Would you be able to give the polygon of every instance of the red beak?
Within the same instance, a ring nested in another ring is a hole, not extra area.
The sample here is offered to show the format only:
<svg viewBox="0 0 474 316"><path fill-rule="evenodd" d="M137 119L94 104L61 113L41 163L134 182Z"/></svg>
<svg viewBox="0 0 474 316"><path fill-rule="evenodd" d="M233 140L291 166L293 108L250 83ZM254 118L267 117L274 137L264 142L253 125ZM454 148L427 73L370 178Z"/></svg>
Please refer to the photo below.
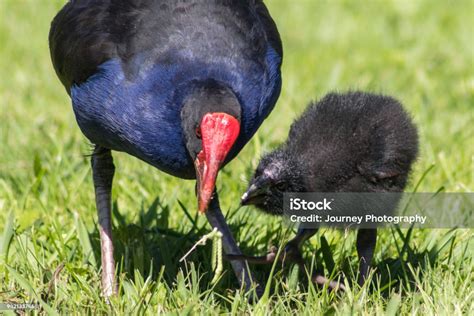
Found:
<svg viewBox="0 0 474 316"><path fill-rule="evenodd" d="M197 156L195 160L195 167L197 175L198 207L201 213L206 211L211 200L214 190L218 172L239 134L240 130L240 125L238 120L229 114L220 113L207 113L202 119L200 129L202 140L202 149Z"/></svg>

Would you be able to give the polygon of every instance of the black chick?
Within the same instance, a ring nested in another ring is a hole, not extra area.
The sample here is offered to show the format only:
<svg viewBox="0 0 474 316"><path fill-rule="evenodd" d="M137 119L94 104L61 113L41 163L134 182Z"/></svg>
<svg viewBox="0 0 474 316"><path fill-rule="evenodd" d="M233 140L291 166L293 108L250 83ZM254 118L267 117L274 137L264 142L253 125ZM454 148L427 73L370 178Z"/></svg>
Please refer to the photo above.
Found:
<svg viewBox="0 0 474 316"><path fill-rule="evenodd" d="M299 119L292 124L287 141L274 151L264 156L258 167L247 191L242 197L242 205L253 204L269 214L282 215L283 192L401 192L405 188L412 165L418 154L418 140L417 131L410 118L398 101L391 97L360 92L330 93L317 103L312 103ZM360 229L357 238L357 248L360 259L359 284L363 283L368 273L376 241L376 229ZM297 236L285 247L286 257L301 263L300 248L303 242L316 233L315 229L299 229Z"/></svg>

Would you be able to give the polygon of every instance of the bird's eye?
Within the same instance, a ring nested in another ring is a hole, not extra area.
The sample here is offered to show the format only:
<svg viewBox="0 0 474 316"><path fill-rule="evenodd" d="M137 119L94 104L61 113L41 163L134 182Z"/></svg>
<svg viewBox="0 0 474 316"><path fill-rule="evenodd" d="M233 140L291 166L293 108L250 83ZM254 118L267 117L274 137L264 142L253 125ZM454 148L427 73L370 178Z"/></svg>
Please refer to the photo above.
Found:
<svg viewBox="0 0 474 316"><path fill-rule="evenodd" d="M195 134L198 139L201 139L202 135L201 136L201 131L200 127L197 127L195 131Z"/></svg>
<svg viewBox="0 0 474 316"><path fill-rule="evenodd" d="M285 182L280 182L276 184L276 188L281 191L285 191L287 188L287 187Z"/></svg>

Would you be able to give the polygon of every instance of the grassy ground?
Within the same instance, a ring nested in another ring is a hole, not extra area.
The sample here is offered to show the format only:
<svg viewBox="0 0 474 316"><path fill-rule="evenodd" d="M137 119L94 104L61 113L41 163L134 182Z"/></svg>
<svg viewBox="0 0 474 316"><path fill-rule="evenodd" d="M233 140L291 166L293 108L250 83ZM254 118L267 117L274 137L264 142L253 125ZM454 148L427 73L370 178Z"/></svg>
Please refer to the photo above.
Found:
<svg viewBox="0 0 474 316"><path fill-rule="evenodd" d="M107 306L100 296L100 259L93 192L88 157L90 146L77 128L68 98L52 70L47 45L49 22L64 1L38 0L0 0L0 302L40 302L43 312L103 314L111 311L135 314L165 312L176 314L242 313L363 314L474 314L473 264L473 230L402 230L388 229L381 231L374 259L375 272L367 287L350 286L346 294L336 295L313 287L302 274L277 268L270 279L270 267L254 267L259 281L271 280L273 291L258 304L250 305L241 291L235 290L236 282L227 263L221 281L211 286L210 246L200 247L189 257L187 264L179 264L178 260L209 228L204 218L197 215L193 183L172 178L129 156L118 153L114 155L117 168L113 192L116 247L115 256L120 266L120 295ZM361 89L394 95L402 101L412 114L421 134L421 152L409 190L419 183L418 191L429 192L441 189L458 192L473 191L473 138L474 70L473 68L473 1L277 1L267 1L284 40L283 91L275 110L243 152L221 174L218 183L222 204L239 244L246 253L264 253L270 245L280 245L289 235L278 219L266 216L251 208L239 208L238 202L259 156L285 138L291 121L302 111L309 100L320 97L331 90ZM323 230L304 248L307 259L334 277L343 275L350 281L357 266L353 232Z"/></svg>

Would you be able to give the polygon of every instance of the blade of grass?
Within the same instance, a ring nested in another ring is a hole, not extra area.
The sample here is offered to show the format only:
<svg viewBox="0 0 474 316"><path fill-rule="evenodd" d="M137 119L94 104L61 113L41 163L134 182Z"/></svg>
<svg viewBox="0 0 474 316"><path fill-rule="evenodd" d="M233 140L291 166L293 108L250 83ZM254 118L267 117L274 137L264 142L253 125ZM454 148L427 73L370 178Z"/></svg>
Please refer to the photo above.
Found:
<svg viewBox="0 0 474 316"><path fill-rule="evenodd" d="M95 267L97 267L97 262L96 262L92 246L90 241L89 234L83 222L80 218L78 213L74 211L74 221L79 240L83 249L84 258L85 262L89 262L91 264Z"/></svg>
<svg viewBox="0 0 474 316"><path fill-rule="evenodd" d="M3 231L2 238L0 246L0 258L4 258L6 264L7 262L9 248L14 234L14 218L13 211L10 211L7 220L5 227Z"/></svg>

